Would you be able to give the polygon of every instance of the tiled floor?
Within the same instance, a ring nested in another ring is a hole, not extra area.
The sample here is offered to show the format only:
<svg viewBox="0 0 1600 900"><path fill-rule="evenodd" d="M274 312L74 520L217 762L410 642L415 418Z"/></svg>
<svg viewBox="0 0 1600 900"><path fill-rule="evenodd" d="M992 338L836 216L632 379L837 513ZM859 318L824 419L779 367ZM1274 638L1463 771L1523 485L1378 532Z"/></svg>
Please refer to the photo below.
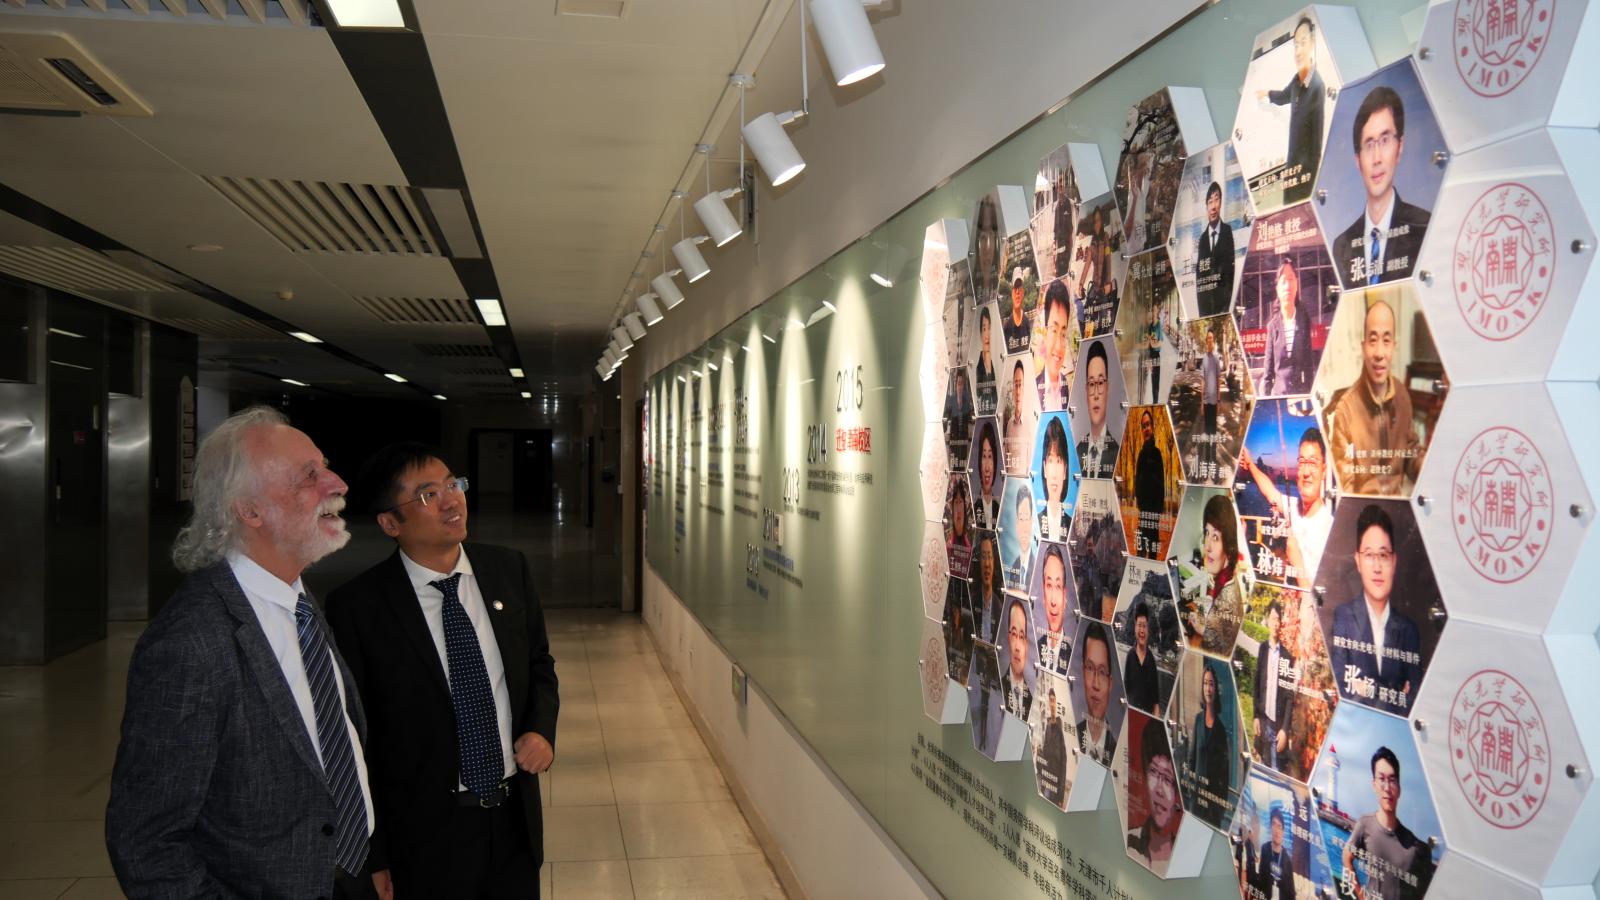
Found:
<svg viewBox="0 0 1600 900"><path fill-rule="evenodd" d="M611 611L553 610L547 617L561 684L562 703L555 765L543 778L546 864L541 875L542 897L560 900L638 898L642 900L780 898L785 896L720 773L672 689L638 618ZM115 626L109 639L43 667L0 668L0 882L0 896L8 899L120 897L103 844L103 817L122 708L126 667L140 626Z"/></svg>

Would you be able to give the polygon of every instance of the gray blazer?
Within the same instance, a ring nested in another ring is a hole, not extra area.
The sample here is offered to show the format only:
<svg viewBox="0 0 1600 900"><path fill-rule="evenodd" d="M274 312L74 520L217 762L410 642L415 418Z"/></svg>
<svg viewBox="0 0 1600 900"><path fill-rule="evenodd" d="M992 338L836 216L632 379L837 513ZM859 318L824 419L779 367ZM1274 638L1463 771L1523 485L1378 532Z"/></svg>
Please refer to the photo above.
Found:
<svg viewBox="0 0 1600 900"><path fill-rule="evenodd" d="M333 895L336 808L302 717L253 610L225 561L189 575L144 633L134 650L127 681L127 699L106 817L107 846L121 887L130 898L247 897L313 898ZM365 718L350 674L335 649L346 691L346 709L364 742Z"/></svg>

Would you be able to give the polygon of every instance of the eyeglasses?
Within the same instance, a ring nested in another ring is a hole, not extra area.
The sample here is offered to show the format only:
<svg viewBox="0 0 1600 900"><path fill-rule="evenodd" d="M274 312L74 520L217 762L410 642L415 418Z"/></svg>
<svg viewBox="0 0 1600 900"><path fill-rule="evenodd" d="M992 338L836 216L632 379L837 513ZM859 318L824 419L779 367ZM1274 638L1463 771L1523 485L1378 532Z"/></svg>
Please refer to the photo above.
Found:
<svg viewBox="0 0 1600 900"><path fill-rule="evenodd" d="M1369 565L1378 565L1387 566L1393 563L1395 556L1393 552L1385 550L1386 551L1361 551L1359 554L1363 563Z"/></svg>
<svg viewBox="0 0 1600 900"><path fill-rule="evenodd" d="M437 487L432 487L419 491L415 497L397 504L385 511L392 512L411 503L421 503L424 507L434 504L445 493L465 494L469 487L469 479L465 477L455 477L447 480Z"/></svg>
<svg viewBox="0 0 1600 900"><path fill-rule="evenodd" d="M1387 151L1396 144L1399 138L1393 131L1386 131L1378 137L1365 139L1361 145L1362 152L1367 155L1371 155L1380 151Z"/></svg>
<svg viewBox="0 0 1600 900"><path fill-rule="evenodd" d="M1399 785L1399 779L1393 775L1385 774L1374 776L1373 780L1379 787L1391 788Z"/></svg>

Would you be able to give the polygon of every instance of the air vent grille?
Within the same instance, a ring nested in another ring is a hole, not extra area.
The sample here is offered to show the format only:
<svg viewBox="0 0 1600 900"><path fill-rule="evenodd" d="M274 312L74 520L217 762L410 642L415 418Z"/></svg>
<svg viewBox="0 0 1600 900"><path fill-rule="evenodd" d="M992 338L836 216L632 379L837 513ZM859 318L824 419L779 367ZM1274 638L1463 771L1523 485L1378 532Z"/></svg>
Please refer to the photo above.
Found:
<svg viewBox="0 0 1600 900"><path fill-rule="evenodd" d="M162 320L165 324L185 330L194 332L204 337L240 341L271 341L290 340L286 335L251 319L169 318Z"/></svg>
<svg viewBox="0 0 1600 900"><path fill-rule="evenodd" d="M424 343L415 345L416 350L426 356L434 358L493 358L495 354L493 345Z"/></svg>
<svg viewBox="0 0 1600 900"><path fill-rule="evenodd" d="M4 105L32 109L70 109L69 105L59 98L44 84L23 67L7 55L0 54L0 101Z"/></svg>
<svg viewBox="0 0 1600 900"><path fill-rule="evenodd" d="M500 367L488 366L453 366L446 369L448 374L456 376L466 376L489 377L500 376L509 377L508 373Z"/></svg>
<svg viewBox="0 0 1600 900"><path fill-rule="evenodd" d="M470 302L463 298L418 298L370 297L358 296L353 298L357 304L382 322L399 325L478 324Z"/></svg>
<svg viewBox="0 0 1600 900"><path fill-rule="evenodd" d="M415 190L407 186L350 184L206 175L205 180L246 215L295 252L415 256L442 256L441 244L422 211L426 204Z"/></svg>
<svg viewBox="0 0 1600 900"><path fill-rule="evenodd" d="M320 22L310 10L307 0L215 0L82 0L78 3L69 3L64 0L6 0L13 7L48 8L57 13L66 12L80 15L103 14L125 17L129 12L161 19L183 18L192 13L198 17L209 15L211 19L235 24L245 22L320 26Z"/></svg>
<svg viewBox="0 0 1600 900"><path fill-rule="evenodd" d="M106 291L172 292L171 286L118 265L95 251L77 247L0 246L0 270L25 280L73 293Z"/></svg>

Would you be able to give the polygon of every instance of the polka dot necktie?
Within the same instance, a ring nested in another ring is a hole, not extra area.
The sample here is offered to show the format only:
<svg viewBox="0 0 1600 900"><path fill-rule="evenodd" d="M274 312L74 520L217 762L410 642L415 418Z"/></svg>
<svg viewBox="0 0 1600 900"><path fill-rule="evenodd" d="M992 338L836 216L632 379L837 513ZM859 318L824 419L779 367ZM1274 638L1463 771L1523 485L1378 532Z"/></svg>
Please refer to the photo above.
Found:
<svg viewBox="0 0 1600 900"><path fill-rule="evenodd" d="M368 850L368 825L365 804L326 637L305 594L300 594L296 605L296 622L303 667L312 696L317 729L316 737L324 770L325 781L338 811L334 862L348 875L361 874Z"/></svg>
<svg viewBox="0 0 1600 900"><path fill-rule="evenodd" d="M457 723L461 784L481 798L489 798L504 776L504 762L494 699L477 633L459 598L460 572L429 583L441 591L444 599L442 613L451 697Z"/></svg>
<svg viewBox="0 0 1600 900"><path fill-rule="evenodd" d="M1370 234L1370 256L1368 270L1368 285L1377 285L1380 281L1380 253L1381 249L1379 228L1374 227Z"/></svg>

